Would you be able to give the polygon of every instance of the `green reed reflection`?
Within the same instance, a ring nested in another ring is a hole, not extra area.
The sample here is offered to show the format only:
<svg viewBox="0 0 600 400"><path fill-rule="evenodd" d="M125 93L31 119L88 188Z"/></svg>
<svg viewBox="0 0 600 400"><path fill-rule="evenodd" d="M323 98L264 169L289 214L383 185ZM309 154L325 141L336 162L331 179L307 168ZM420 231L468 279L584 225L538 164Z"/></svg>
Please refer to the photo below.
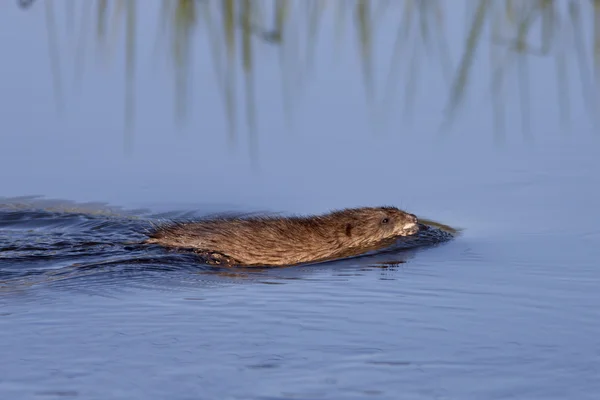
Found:
<svg viewBox="0 0 600 400"><path fill-rule="evenodd" d="M125 43L125 71L126 127L132 128L135 107L134 84L141 13L145 15L144 24L155 23L157 35L155 56L160 58L160 49L168 49L168 58L174 68L175 115L178 122L184 122L188 114L192 54L201 38L208 40L215 75L223 96L229 128L229 141L233 146L237 140L236 73L242 72L243 80L245 119L249 129L252 149L256 147L255 94L254 75L261 62L258 49L262 46L276 46L279 51L282 75L283 100L288 119L291 115L293 93L309 78L320 30L333 23L337 43L350 38L357 46L357 56L361 63L365 93L371 107L378 105L380 120L389 112L392 97L400 92L404 94L404 116L410 118L412 102L417 93L420 66L425 62L438 62L448 87L446 117L449 125L458 114L468 93L474 64L482 41L492 41L490 59L492 68L491 97L494 106L496 134L502 135L505 110L504 96L510 72L517 72L523 133L530 135L529 107L532 101L527 78L531 72L527 62L532 56L556 63L556 83L561 94L558 99L563 121L568 122L570 115L567 67L575 67L580 78L579 86L589 114L593 118L597 110L595 98L600 68L600 0L468 0L464 2L441 0L270 0L162 0L158 21L150 22L137 0L88 0L84 2L44 0L56 94L62 96L58 57L56 8L62 8L66 15L82 19L77 61L82 64L86 30L93 30L100 50L109 50L122 38ZM378 54L388 53L388 72L382 86L382 93L378 94L373 65L373 54L378 32L385 23L397 26L394 46L388 49L377 49ZM466 13L464 44L455 58L447 42L449 18L457 17L457 7ZM18 4L24 8L35 6L35 0L19 0ZM355 33L348 36L346 26ZM127 136L127 146L131 145L131 137ZM403 84L403 90L398 90L397 83ZM143 2L145 8L153 2Z"/></svg>

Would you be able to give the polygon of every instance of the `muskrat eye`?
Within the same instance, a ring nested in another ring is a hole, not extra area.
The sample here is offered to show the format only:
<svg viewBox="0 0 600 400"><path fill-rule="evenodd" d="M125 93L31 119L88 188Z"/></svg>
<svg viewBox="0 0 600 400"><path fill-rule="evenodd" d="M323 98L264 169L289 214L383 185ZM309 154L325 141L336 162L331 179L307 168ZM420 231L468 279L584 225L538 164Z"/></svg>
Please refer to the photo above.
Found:
<svg viewBox="0 0 600 400"><path fill-rule="evenodd" d="M387 218L383 218L381 222L383 224L387 224L389 221L389 219Z"/></svg>

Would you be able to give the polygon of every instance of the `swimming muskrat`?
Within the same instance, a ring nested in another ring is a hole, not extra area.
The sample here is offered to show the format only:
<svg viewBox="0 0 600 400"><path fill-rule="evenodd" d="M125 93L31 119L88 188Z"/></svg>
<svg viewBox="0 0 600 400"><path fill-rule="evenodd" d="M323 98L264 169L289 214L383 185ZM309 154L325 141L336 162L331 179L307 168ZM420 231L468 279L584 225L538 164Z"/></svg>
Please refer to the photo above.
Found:
<svg viewBox="0 0 600 400"><path fill-rule="evenodd" d="M172 222L155 228L144 243L158 244L166 247L191 249L217 264L253 266L278 266L317 262L361 254L390 244L399 236L415 235L419 230L417 217L394 207L364 207L360 208L337 210L321 216L286 216L220 217L191 222Z"/></svg>

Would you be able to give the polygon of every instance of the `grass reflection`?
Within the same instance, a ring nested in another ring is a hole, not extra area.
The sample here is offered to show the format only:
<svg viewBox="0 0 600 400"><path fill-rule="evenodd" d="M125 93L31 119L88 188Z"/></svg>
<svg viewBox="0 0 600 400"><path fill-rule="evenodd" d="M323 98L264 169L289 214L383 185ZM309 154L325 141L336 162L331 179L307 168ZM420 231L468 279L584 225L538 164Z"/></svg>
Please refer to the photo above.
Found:
<svg viewBox="0 0 600 400"><path fill-rule="evenodd" d="M174 71L175 115L178 122L185 122L189 112L193 52L199 48L198 41L205 38L208 42L215 75L223 97L229 129L229 141L233 146L237 142L238 95L237 76L243 78L245 121L250 132L251 148L255 150L257 126L255 119L255 72L261 66L260 47L274 46L278 49L282 75L283 100L287 116L291 119L292 97L310 75L320 31L333 25L337 45L343 40L354 40L361 65L366 96L371 107L377 106L380 112L388 112L394 94L404 93L404 113L408 119L418 88L420 66L427 61L423 56L434 57L448 86L446 122L451 124L459 113L467 95L482 41L490 41L491 97L494 107L497 138L502 138L506 104L503 100L510 74L517 73L523 133L530 135L529 108L532 100L528 80L531 70L527 62L533 57L555 63L556 81L560 94L558 98L562 121L568 122L570 115L569 89L577 87L566 78L574 75L580 78L578 85L590 116L594 118L597 110L596 97L600 67L600 0L472 0L452 2L445 0L329 0L164 0L160 3L159 20L151 22L137 0L87 0L83 2L46 0L44 5L56 96L62 96L57 40L59 25L54 20L59 7L69 18L81 18L77 63L83 63L86 29L95 32L96 43L108 58L111 54L110 47L123 40L125 45L125 121L127 129L133 127L135 104L135 70L140 38L139 25L155 24L158 39L155 50L166 49ZM377 60L387 60L388 72L382 83L382 94L378 94L374 67L374 43L380 44L378 32L390 24L397 27L393 46L377 49ZM454 30L451 34L448 25L462 16L458 12L465 12L465 36L455 57L447 40L459 41ZM35 0L17 0L22 8L36 6ZM576 74L568 74L568 67L576 67ZM132 137L126 136L126 146L131 147Z"/></svg>

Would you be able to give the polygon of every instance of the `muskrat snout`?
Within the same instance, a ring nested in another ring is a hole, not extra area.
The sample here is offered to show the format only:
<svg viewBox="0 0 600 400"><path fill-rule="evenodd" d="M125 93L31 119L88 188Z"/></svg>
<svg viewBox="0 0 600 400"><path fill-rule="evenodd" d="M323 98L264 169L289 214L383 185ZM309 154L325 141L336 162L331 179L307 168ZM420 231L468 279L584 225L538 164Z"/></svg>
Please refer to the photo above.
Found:
<svg viewBox="0 0 600 400"><path fill-rule="evenodd" d="M415 215L411 214L407 214L406 218L407 222L403 225L402 229L403 229L405 235L411 235L416 233L419 231L418 224L418 219Z"/></svg>
<svg viewBox="0 0 600 400"><path fill-rule="evenodd" d="M403 229L407 230L417 225L417 224L413 222L408 222L410 223L407 223L403 225Z"/></svg>
<svg viewBox="0 0 600 400"><path fill-rule="evenodd" d="M418 221L418 219L415 215L411 214L407 214L406 219L407 222L404 224L403 228L406 229L412 228L412 227L417 225Z"/></svg>

